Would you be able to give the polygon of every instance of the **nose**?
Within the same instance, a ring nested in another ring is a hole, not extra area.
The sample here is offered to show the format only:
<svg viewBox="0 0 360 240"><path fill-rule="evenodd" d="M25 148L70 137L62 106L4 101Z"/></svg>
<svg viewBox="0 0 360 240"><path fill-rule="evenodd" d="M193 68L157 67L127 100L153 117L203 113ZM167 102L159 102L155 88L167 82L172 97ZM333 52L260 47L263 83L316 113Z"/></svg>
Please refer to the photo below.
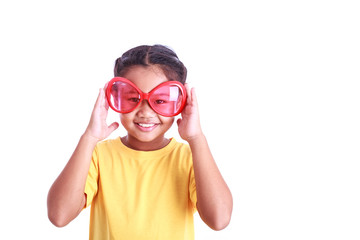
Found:
<svg viewBox="0 0 360 240"><path fill-rule="evenodd" d="M150 106L148 100L143 100L138 107L138 112L136 113L140 116L138 117L148 118L153 117L157 114L156 113Z"/></svg>

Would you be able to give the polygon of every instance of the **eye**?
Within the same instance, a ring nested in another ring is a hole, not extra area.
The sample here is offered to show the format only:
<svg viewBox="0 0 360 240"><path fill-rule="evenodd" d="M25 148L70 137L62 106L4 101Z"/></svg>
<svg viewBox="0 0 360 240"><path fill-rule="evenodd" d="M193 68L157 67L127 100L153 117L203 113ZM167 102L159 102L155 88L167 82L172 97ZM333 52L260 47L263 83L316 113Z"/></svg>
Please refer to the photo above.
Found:
<svg viewBox="0 0 360 240"><path fill-rule="evenodd" d="M128 102L129 101L133 102L138 103L140 99L135 97L131 98L128 98Z"/></svg>
<svg viewBox="0 0 360 240"><path fill-rule="evenodd" d="M158 99L154 101L156 104L166 104L167 102L167 101L162 99Z"/></svg>

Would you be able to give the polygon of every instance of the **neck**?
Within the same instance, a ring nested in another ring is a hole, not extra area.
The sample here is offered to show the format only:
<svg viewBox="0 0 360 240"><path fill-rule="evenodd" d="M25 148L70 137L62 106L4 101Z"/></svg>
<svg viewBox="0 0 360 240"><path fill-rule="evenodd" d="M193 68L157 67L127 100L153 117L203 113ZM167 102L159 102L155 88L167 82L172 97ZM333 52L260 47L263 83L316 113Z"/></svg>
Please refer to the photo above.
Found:
<svg viewBox="0 0 360 240"><path fill-rule="evenodd" d="M149 142L143 142L129 135L126 136L121 138L122 143L126 146L132 149L140 151L151 151L158 150L165 147L165 146L169 144L170 140L170 139L165 138L164 136L160 137L159 138Z"/></svg>

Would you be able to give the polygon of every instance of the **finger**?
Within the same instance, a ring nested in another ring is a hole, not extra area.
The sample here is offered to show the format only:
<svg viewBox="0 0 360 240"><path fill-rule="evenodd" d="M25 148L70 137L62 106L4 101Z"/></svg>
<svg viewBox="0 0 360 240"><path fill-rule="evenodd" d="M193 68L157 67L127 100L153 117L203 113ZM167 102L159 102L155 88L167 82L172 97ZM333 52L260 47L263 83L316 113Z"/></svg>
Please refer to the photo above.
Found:
<svg viewBox="0 0 360 240"><path fill-rule="evenodd" d="M197 97L195 92L195 88L192 88L191 90L191 94L192 104L196 106L198 106Z"/></svg>
<svg viewBox="0 0 360 240"><path fill-rule="evenodd" d="M190 87L188 83L185 84L185 85L187 96L187 104L191 104L192 99L191 96L191 92Z"/></svg>
<svg viewBox="0 0 360 240"><path fill-rule="evenodd" d="M105 101L105 107L108 111L109 108L109 105L107 97L107 90L109 82L107 82L104 87L103 89Z"/></svg>
<svg viewBox="0 0 360 240"><path fill-rule="evenodd" d="M179 126L182 120L180 117L178 120L177 118L177 125Z"/></svg>
<svg viewBox="0 0 360 240"><path fill-rule="evenodd" d="M105 90L103 90L104 98L104 105L107 111L109 109L109 105Z"/></svg>
<svg viewBox="0 0 360 240"><path fill-rule="evenodd" d="M110 125L109 125L108 129L108 133L109 135L119 127L119 123L115 122L114 122Z"/></svg>
<svg viewBox="0 0 360 240"><path fill-rule="evenodd" d="M108 81L104 86L103 90L104 88L104 90L105 92L109 83Z"/></svg>
<svg viewBox="0 0 360 240"><path fill-rule="evenodd" d="M109 105L106 97L105 90L102 88L100 88L99 99L100 97L99 101L98 106L103 107L107 110L109 109Z"/></svg>
<svg viewBox="0 0 360 240"><path fill-rule="evenodd" d="M99 92L97 99L95 103L95 106L93 107L99 107L101 105L102 97L102 90L100 87Z"/></svg>

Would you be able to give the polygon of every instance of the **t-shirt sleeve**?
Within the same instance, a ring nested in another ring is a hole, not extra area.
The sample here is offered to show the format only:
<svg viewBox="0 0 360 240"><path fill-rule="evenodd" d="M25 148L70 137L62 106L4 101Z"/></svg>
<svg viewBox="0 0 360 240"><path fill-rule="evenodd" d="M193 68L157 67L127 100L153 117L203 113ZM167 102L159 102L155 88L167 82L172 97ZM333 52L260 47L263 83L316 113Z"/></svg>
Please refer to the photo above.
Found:
<svg viewBox="0 0 360 240"><path fill-rule="evenodd" d="M86 183L84 192L87 196L86 201L84 208L86 208L91 205L92 201L96 195L97 194L98 186L98 175L99 177L98 169L99 171L98 164L99 164L98 159L98 149L96 146L93 152L91 163L90 165Z"/></svg>
<svg viewBox="0 0 360 240"><path fill-rule="evenodd" d="M196 206L197 200L196 189L195 178L193 166L191 166L190 173L189 190L190 200L192 204L193 208L193 209L194 214L197 210Z"/></svg>

